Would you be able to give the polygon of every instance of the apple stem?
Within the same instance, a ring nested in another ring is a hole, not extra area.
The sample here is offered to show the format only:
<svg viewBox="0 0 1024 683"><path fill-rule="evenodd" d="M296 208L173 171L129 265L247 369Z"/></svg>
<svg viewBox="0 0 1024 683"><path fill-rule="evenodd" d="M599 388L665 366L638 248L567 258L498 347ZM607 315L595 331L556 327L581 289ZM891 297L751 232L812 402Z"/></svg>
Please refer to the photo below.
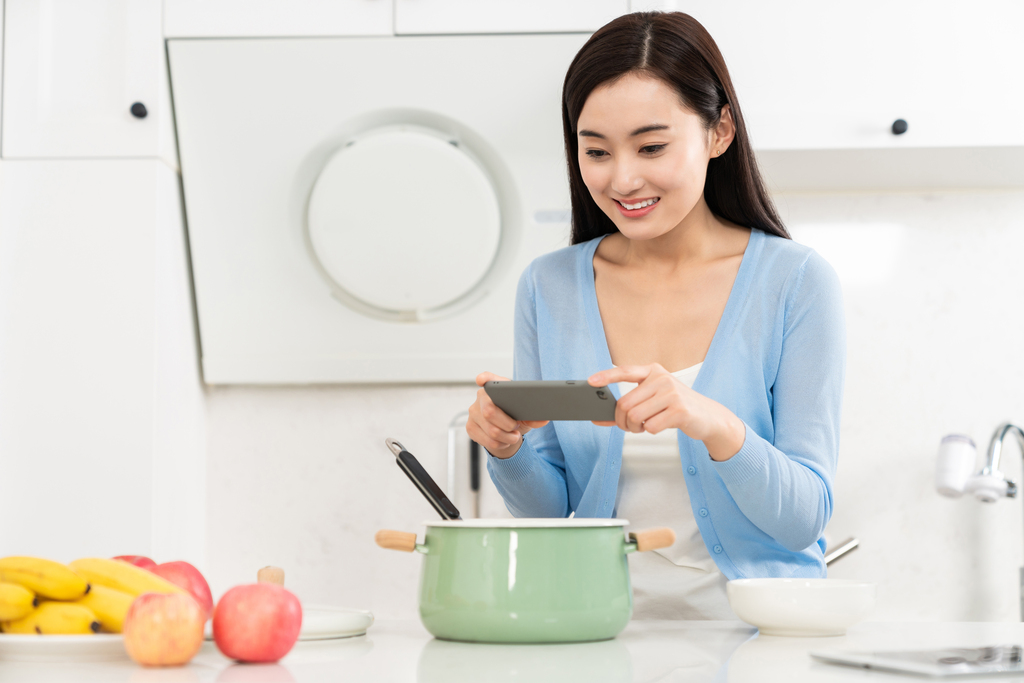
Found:
<svg viewBox="0 0 1024 683"><path fill-rule="evenodd" d="M272 566L268 566L258 570L257 577L258 582L263 583L270 583L282 586L284 585L284 569Z"/></svg>

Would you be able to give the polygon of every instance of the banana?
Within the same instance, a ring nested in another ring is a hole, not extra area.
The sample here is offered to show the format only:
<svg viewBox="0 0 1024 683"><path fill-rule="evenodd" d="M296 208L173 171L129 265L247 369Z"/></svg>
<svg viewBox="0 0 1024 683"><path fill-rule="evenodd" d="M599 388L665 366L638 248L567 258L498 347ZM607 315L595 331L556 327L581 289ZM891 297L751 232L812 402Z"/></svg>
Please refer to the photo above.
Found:
<svg viewBox="0 0 1024 683"><path fill-rule="evenodd" d="M93 584L88 594L73 603L84 606L93 612L105 631L113 633L120 633L128 610L135 598L131 595L100 584Z"/></svg>
<svg viewBox="0 0 1024 683"><path fill-rule="evenodd" d="M0 626L5 634L89 634L98 632L101 626L92 611L81 605L72 603L47 601L41 604L26 616L18 620L3 622Z"/></svg>
<svg viewBox="0 0 1024 683"><path fill-rule="evenodd" d="M41 597L57 600L74 600L85 595L89 587L85 579L64 565L53 561L39 558L13 556L0 559L0 581L18 584L33 591Z"/></svg>
<svg viewBox="0 0 1024 683"><path fill-rule="evenodd" d="M101 558L85 558L69 563L72 569L93 584L105 586L129 594L134 598L145 592L168 593L187 593L185 590L149 571L123 561Z"/></svg>
<svg viewBox="0 0 1024 683"><path fill-rule="evenodd" d="M19 584L0 582L0 622L20 619L31 612L38 602L33 592Z"/></svg>

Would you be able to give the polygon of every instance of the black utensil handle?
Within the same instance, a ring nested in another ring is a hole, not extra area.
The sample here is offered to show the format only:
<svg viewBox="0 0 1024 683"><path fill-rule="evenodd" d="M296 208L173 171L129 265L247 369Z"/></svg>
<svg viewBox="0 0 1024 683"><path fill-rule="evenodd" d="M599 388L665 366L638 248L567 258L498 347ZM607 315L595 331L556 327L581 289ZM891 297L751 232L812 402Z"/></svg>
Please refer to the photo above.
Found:
<svg viewBox="0 0 1024 683"><path fill-rule="evenodd" d="M470 443L470 487L473 492L478 492L480 488L480 448L478 442L472 441Z"/></svg>
<svg viewBox="0 0 1024 683"><path fill-rule="evenodd" d="M462 519L458 510L412 454L407 451L403 450L395 457L398 465L426 498L442 518L446 520Z"/></svg>

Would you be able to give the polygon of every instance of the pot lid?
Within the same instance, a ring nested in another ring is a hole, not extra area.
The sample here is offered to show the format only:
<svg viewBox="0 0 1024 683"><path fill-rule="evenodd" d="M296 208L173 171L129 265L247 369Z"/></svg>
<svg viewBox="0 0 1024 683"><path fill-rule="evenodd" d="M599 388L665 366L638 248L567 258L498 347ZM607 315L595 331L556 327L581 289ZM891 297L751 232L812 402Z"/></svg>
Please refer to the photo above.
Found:
<svg viewBox="0 0 1024 683"><path fill-rule="evenodd" d="M456 520L434 520L423 522L426 527L459 527L482 528L576 528L599 527L623 527L629 524L629 520L621 519L587 518L515 518L513 519L478 519Z"/></svg>

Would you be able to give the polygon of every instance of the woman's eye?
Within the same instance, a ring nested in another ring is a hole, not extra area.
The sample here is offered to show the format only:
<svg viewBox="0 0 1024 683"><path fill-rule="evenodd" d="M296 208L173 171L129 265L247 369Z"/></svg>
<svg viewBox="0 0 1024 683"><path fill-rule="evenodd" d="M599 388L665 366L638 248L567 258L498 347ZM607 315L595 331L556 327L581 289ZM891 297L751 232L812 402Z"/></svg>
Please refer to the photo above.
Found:
<svg viewBox="0 0 1024 683"><path fill-rule="evenodd" d="M666 145L662 144L656 145L650 145L642 147L640 151L646 154L654 154L659 152L663 150Z"/></svg>
<svg viewBox="0 0 1024 683"><path fill-rule="evenodd" d="M586 156L593 158L599 158L604 156L607 154L604 150L593 149L589 150L586 150Z"/></svg>

